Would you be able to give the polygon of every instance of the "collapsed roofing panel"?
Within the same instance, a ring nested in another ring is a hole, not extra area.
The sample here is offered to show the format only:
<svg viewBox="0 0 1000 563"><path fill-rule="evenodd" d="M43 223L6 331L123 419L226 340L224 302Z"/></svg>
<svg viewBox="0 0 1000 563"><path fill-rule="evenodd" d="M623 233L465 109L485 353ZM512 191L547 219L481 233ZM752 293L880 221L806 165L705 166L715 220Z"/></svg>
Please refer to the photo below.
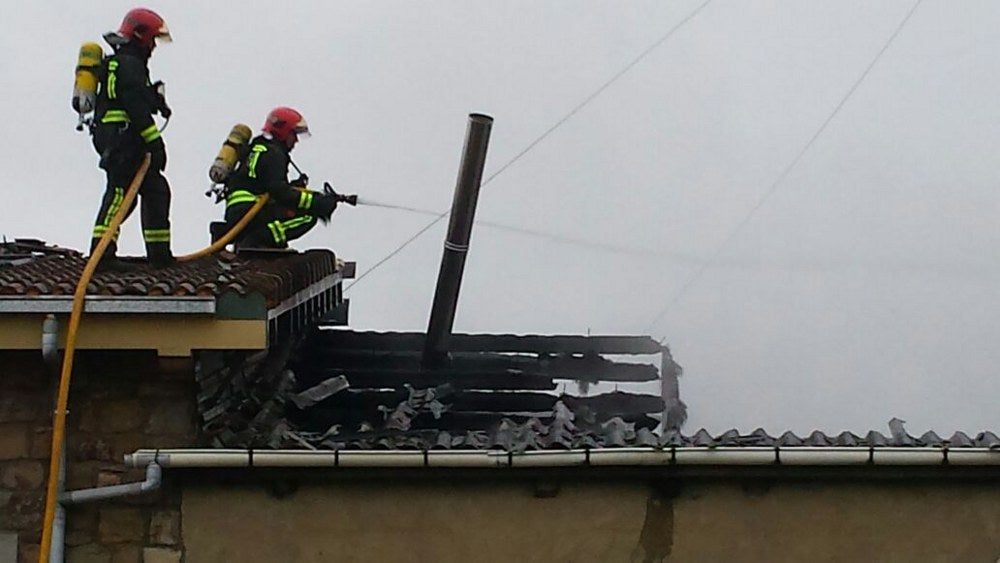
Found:
<svg viewBox="0 0 1000 563"><path fill-rule="evenodd" d="M453 335L452 343L463 352L455 352L444 367L426 368L420 363L421 334L319 330L293 352L278 350L252 357L205 358L195 370L202 387L200 402L206 431L220 447L304 447L308 448L439 447L569 447L584 444L593 447L625 445L636 432L646 437L659 424L665 401L657 394L620 390L586 393L587 386L606 383L612 386L655 382L659 377L657 365L608 359L599 353L605 350L647 355L664 350L646 337ZM542 351L523 352L529 342ZM515 347L522 352L497 352Z"/></svg>
<svg viewBox="0 0 1000 563"><path fill-rule="evenodd" d="M914 437L901 430L885 435L874 430L861 435L846 431L832 436L817 430L803 437L789 431L774 437L761 428L747 434L733 429L714 435L703 429L690 434L658 427L665 402L655 395L617 391L593 394L564 392L568 381L599 372L603 381L617 381L624 373L657 372L656 366L556 354L501 354L494 352L466 352L454 354L448 370L424 370L395 334L322 331L294 350L290 344L251 356L215 353L202 355L195 370L202 390L198 400L205 431L216 447L328 450L502 450L514 453L533 450L638 447L671 448L809 448L866 447L990 448L1000 451L1000 437L991 431L970 435L959 431L944 439L933 432ZM343 344L360 338L375 345L381 337L392 352L376 349L342 354ZM538 367L547 363L580 368L576 373L567 367L555 372ZM665 349L664 370L674 364ZM600 366L595 373L586 366ZM343 337L341 344L330 344Z"/></svg>
<svg viewBox="0 0 1000 563"><path fill-rule="evenodd" d="M424 369L420 361L421 334L321 330L296 347L289 343L255 355L210 353L201 355L195 371L201 387L199 404L204 430L216 447L327 450L501 450L514 453L535 450L640 447L667 448L808 448L867 447L989 448L1000 451L1000 437L989 431L970 436L959 431L945 439L930 431L916 438L898 427L887 436L875 431L860 435L845 431L831 436L817 430L804 437L789 431L775 437L760 428L746 435L733 428L716 436L703 429L687 435L667 424L661 413L670 414L680 367L673 362L668 349L662 348L659 368L634 357L633 363L596 354L564 353L557 347L543 345L545 353L500 353L488 348L509 345L510 335L452 335L465 351L453 353L445 368ZM636 384L646 386L659 383L664 397L640 392L618 390L586 393L586 384L597 386ZM567 351L598 344L583 336L573 337L525 337L524 341L565 343ZM645 338L627 338L618 342L646 351ZM468 351L468 342L479 342L485 350Z"/></svg>

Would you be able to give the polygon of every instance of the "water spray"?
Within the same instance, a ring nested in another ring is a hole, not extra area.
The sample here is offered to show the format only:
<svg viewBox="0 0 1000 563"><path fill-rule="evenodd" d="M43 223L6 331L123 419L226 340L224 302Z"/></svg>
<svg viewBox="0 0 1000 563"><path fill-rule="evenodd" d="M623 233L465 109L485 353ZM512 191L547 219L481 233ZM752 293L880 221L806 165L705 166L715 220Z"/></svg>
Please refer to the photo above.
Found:
<svg viewBox="0 0 1000 563"><path fill-rule="evenodd" d="M658 252L653 250L623 245L616 245L598 241L588 240L536 230L513 226L501 223L476 219L474 224L490 228L548 240L558 243L626 255L655 258L667 258L685 261L693 261L693 258L676 254ZM428 216L441 217L448 213L443 212L383 202L371 199L354 196L357 202L351 205L375 207L406 212Z"/></svg>

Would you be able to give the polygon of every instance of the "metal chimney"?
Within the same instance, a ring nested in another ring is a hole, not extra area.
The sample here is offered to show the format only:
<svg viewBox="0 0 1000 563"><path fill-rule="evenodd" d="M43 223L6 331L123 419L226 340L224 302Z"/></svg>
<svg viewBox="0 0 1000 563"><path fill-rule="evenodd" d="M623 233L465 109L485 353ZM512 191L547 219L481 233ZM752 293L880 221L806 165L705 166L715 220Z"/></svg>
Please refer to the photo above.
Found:
<svg viewBox="0 0 1000 563"><path fill-rule="evenodd" d="M428 366L442 363L447 356L465 262L468 250L493 119L485 114L469 114L469 119L464 150L452 204L449 224L423 351L423 363Z"/></svg>

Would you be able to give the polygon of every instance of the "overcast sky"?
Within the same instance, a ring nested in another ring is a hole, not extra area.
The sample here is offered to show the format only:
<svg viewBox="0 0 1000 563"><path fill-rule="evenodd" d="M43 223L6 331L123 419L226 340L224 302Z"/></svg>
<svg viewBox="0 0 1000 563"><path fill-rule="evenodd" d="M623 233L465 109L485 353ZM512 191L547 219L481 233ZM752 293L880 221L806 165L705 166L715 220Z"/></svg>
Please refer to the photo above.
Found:
<svg viewBox="0 0 1000 563"><path fill-rule="evenodd" d="M588 248L480 225L474 232L455 328L468 332L648 334L665 340L686 370L680 389L691 415L685 430L835 431L881 429L892 415L907 420L909 433L1000 430L996 372L1000 361L1000 169L995 165L1000 139L1000 1L925 0L848 100L780 184L774 184L835 110L915 4L913 0L750 1L714 0L628 72L483 188L478 219L600 243ZM176 41L157 50L151 64L153 78L165 80L174 115L166 132L175 253L182 254L206 246L208 224L224 211L205 196L207 169L232 123L245 122L257 129L272 106L300 108L314 133L292 155L311 176L375 201L438 210L448 209L455 183L468 112L483 112L495 118L485 175L492 175L701 5L703 0L336 2L177 2L151 4L166 19ZM69 102L78 45L116 27L132 2L7 2L0 24L0 93L7 134L0 160L6 186L0 233L85 249L105 182L87 135L77 133ZM446 230L444 220L349 291L353 327L365 329L424 330ZM316 229L295 247L329 247L365 271L429 222L427 216L361 206L337 210L331 227ZM123 228L122 255L143 253L137 214Z"/></svg>

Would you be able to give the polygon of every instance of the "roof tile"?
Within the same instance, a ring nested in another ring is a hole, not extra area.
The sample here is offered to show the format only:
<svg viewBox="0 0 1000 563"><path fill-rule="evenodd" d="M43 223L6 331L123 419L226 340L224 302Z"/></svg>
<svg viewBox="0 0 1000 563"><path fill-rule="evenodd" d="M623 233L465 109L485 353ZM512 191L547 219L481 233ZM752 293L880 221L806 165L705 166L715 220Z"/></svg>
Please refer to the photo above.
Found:
<svg viewBox="0 0 1000 563"><path fill-rule="evenodd" d="M104 272L95 274L87 288L87 294L111 296L218 296L230 291L242 296L252 293L262 294L272 305L334 273L337 266L333 253L327 250L311 250L303 252L283 252L243 254L219 254L176 265L166 269L155 269L144 262L131 258L121 258L135 268L127 272ZM37 241L0 244L0 295L29 297L49 295L71 295L86 264L86 259L79 252L47 246Z"/></svg>
<svg viewBox="0 0 1000 563"><path fill-rule="evenodd" d="M823 433L815 429L805 440L806 445L811 446L827 446L831 445L831 440Z"/></svg>
<svg viewBox="0 0 1000 563"><path fill-rule="evenodd" d="M987 447L993 449L1000 449L1000 438L994 433L990 431L986 431L977 435L976 442L979 447Z"/></svg>
<svg viewBox="0 0 1000 563"><path fill-rule="evenodd" d="M779 446L802 446L806 445L804 441L792 432L790 431L786 431L778 438L777 442Z"/></svg>

